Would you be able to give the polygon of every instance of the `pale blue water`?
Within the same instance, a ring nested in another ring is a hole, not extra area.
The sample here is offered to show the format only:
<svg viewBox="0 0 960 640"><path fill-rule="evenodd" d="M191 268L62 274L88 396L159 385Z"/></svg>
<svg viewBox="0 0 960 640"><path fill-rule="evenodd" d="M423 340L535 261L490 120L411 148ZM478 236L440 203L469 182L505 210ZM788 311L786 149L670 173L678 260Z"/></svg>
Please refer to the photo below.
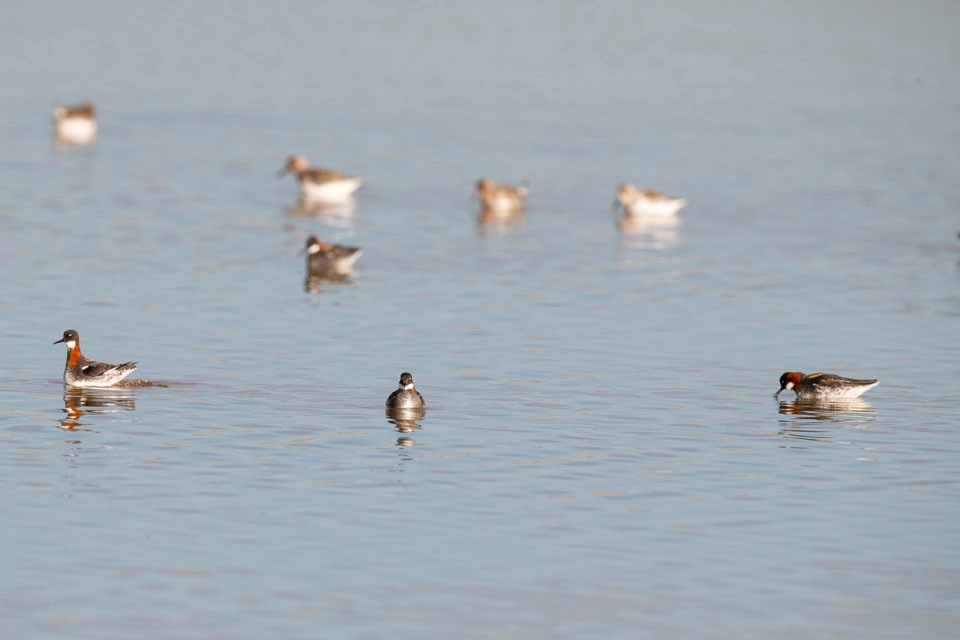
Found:
<svg viewBox="0 0 960 640"><path fill-rule="evenodd" d="M1 12L0 146L0 340L7 371L0 381L0 614L5 638L478 637L944 638L960 625L960 440L956 415L960 315L958 7L950 3L748 4L473 4L209 4L169 7L96 2L67 11L58 4L18 3ZM350 219L295 215L296 185L274 174L291 152L368 179ZM808 410L770 398L785 370L822 370L883 381L855 411ZM67 328L79 329L88 357L141 363L136 376L169 386L65 394L60 380L65 350L51 344ZM621 237L609 205L623 180L690 198L678 227ZM354 280L305 293L302 243L309 233L364 248ZM478 177L531 182L530 208L522 222L501 228L479 225L470 189ZM85 99L98 103L102 135L90 149L58 149L49 137L52 106ZM381 407L403 370L412 371L431 408L415 427L398 431Z"/></svg>

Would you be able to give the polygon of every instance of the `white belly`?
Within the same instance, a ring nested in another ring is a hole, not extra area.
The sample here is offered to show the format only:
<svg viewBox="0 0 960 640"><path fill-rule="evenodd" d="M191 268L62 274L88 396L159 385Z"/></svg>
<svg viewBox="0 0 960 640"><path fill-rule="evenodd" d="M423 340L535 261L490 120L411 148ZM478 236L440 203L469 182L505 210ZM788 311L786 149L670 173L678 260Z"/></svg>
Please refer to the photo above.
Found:
<svg viewBox="0 0 960 640"><path fill-rule="evenodd" d="M101 376L91 377L75 376L71 370L65 371L64 382L69 385L76 387L92 388L97 387L109 387L115 385L133 372L137 367L133 367L125 370L115 370Z"/></svg>
<svg viewBox="0 0 960 640"><path fill-rule="evenodd" d="M827 389L818 389L798 397L801 399L839 399L837 400L858 398L866 392L876 386L879 382L868 385L840 387L835 387Z"/></svg>
<svg viewBox="0 0 960 640"><path fill-rule="evenodd" d="M644 198L636 200L625 207L627 214L633 216L662 216L660 217L674 216L686 204L686 200L682 199L662 200L652 200Z"/></svg>
<svg viewBox="0 0 960 640"><path fill-rule="evenodd" d="M89 144L96 138L97 130L97 121L86 118L66 118L56 122L56 135L59 140L70 144L83 145Z"/></svg>
<svg viewBox="0 0 960 640"><path fill-rule="evenodd" d="M485 205L487 209L500 215L511 214L519 211L522 207L522 200L514 196L506 194L498 194L491 197L487 198Z"/></svg>
<svg viewBox="0 0 960 640"><path fill-rule="evenodd" d="M348 200L352 195L362 184L362 178L358 177L353 177L340 180L334 180L320 183L305 181L301 183L301 188L303 199L308 202L334 202Z"/></svg>

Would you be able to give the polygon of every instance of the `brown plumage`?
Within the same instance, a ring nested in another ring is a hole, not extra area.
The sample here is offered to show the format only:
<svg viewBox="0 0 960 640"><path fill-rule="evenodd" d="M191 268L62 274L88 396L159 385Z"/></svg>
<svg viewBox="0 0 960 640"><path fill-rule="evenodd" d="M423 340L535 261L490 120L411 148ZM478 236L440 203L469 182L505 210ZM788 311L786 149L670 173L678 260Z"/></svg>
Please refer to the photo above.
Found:
<svg viewBox="0 0 960 640"><path fill-rule="evenodd" d="M525 184L516 186L496 183L490 180L483 178L476 182L476 194L486 209L498 211L515 211L523 207L528 190Z"/></svg>
<svg viewBox="0 0 960 640"><path fill-rule="evenodd" d="M62 106L55 110L55 116L57 119L72 118L81 118L94 119L96 116L95 106L89 102L85 102L80 104L69 106Z"/></svg>

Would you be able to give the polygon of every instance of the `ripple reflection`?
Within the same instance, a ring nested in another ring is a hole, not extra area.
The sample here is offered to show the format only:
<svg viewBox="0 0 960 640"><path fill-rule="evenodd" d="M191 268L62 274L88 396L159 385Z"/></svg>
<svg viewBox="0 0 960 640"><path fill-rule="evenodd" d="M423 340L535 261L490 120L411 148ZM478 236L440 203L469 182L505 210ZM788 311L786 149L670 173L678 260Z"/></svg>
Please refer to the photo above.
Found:
<svg viewBox="0 0 960 640"><path fill-rule="evenodd" d="M621 235L621 243L624 248L661 250L669 248L675 245L678 239L681 220L675 217L625 216L617 219L617 225Z"/></svg>
<svg viewBox="0 0 960 640"><path fill-rule="evenodd" d="M78 428L88 424L81 421L84 415L99 415L130 411L134 411L136 407L134 391L132 387L78 388L70 387L65 390L63 398L64 404L63 412L67 414L60 422L62 429L73 431L93 431L89 429L82 429Z"/></svg>
<svg viewBox="0 0 960 640"><path fill-rule="evenodd" d="M355 226L352 217L357 208L357 200L352 196L347 199L334 201L326 201L298 200L292 207L288 208L287 213L290 217L320 217L323 222L333 227L351 229Z"/></svg>
<svg viewBox="0 0 960 640"><path fill-rule="evenodd" d="M873 421L876 413L875 409L865 400L858 398L853 399L810 401L779 401L778 413L796 417L789 421L781 419L781 422L788 422L790 426L782 428L779 433L783 436L801 440L826 442L832 440L834 434L826 428L817 428L817 423L860 424Z"/></svg>
<svg viewBox="0 0 960 640"><path fill-rule="evenodd" d="M401 434L411 434L418 430L422 429L422 425L416 421L422 419L425 414L425 408L396 408L392 409L388 408L386 412L387 421ZM417 445L415 440L408 435L403 435L397 439L397 447L408 447Z"/></svg>
<svg viewBox="0 0 960 640"><path fill-rule="evenodd" d="M477 216L477 229L478 233L481 237L485 236L502 235L507 234L522 228L524 219L524 208L510 210L492 209L488 207L483 207Z"/></svg>
<svg viewBox="0 0 960 640"><path fill-rule="evenodd" d="M852 399L826 400L779 401L779 413L785 415L797 415L816 420L827 420L835 422L862 422L862 418L857 418L848 414L875 414L877 410L867 401L860 398Z"/></svg>
<svg viewBox="0 0 960 640"><path fill-rule="evenodd" d="M304 283L304 292L311 294L317 294L322 293L325 289L324 284L344 285L353 283L352 279L347 275L331 273L326 271L312 271L308 268Z"/></svg>
<svg viewBox="0 0 960 640"><path fill-rule="evenodd" d="M390 408L386 409L386 415L388 422L396 428L399 433L410 433L423 427L417 421L424 417L426 410L422 408Z"/></svg>

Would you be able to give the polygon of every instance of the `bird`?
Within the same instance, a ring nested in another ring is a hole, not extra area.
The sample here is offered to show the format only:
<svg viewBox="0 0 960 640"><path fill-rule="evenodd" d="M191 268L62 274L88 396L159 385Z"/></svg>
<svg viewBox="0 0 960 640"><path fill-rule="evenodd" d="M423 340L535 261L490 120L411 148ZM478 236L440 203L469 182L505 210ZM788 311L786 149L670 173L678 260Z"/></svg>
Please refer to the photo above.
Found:
<svg viewBox="0 0 960 640"><path fill-rule="evenodd" d="M88 145L96 138L98 126L96 115L96 110L93 104L89 102L80 104L71 106L59 106L54 109L53 114L54 126L56 138L61 142L77 145Z"/></svg>
<svg viewBox="0 0 960 640"><path fill-rule="evenodd" d="M328 169L310 167L306 158L299 155L291 155L284 166L277 175L282 176L291 172L295 174L300 184L302 199L306 202L338 202L350 199L363 182L363 178L359 176L352 176Z"/></svg>
<svg viewBox="0 0 960 640"><path fill-rule="evenodd" d="M617 199L614 204L619 204L623 209L626 216L673 216L688 203L686 199L672 197L651 189L639 189L630 183L623 183L618 190Z"/></svg>
<svg viewBox="0 0 960 640"><path fill-rule="evenodd" d="M306 239L305 251L307 255L307 269L310 274L322 276L345 276L353 273L353 266L362 254L362 249L334 244L324 244L317 236L313 235Z"/></svg>
<svg viewBox="0 0 960 640"><path fill-rule="evenodd" d="M415 387L412 375L408 372L403 372L400 377L398 389L389 395L386 402L386 407L392 409L416 409L425 407L425 402L423 397Z"/></svg>
<svg viewBox="0 0 960 640"><path fill-rule="evenodd" d="M136 368L136 362L128 362L116 365L99 362L87 358L81 354L79 333L75 330L70 329L63 332L63 337L52 344L65 343L68 350L63 379L65 384L76 387L107 387L115 385L133 372Z"/></svg>
<svg viewBox="0 0 960 640"><path fill-rule="evenodd" d="M780 378L780 389L773 395L776 399L783 390L794 390L797 400L816 400L857 398L880 382L876 379L853 379L830 373L814 373L807 376L801 372L784 372Z"/></svg>
<svg viewBox="0 0 960 640"><path fill-rule="evenodd" d="M522 210L528 191L527 185L523 183L517 186L496 183L485 178L480 178L476 184L476 194L480 199L485 211L503 214L510 214Z"/></svg>

